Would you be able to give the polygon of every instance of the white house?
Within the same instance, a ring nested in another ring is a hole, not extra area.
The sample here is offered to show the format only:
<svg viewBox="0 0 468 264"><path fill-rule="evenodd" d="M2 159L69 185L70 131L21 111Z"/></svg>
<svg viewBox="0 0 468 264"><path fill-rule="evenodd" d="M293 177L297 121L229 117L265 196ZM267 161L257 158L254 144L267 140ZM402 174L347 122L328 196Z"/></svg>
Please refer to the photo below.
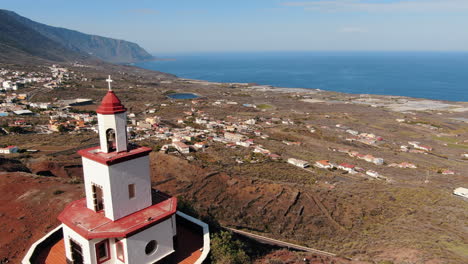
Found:
<svg viewBox="0 0 468 264"><path fill-rule="evenodd" d="M372 177L375 178L379 178L380 176L381 175L377 172L372 170L370 170L366 171L366 173L367 175Z"/></svg>
<svg viewBox="0 0 468 264"><path fill-rule="evenodd" d="M184 154L188 154L190 153L190 149L189 146L184 143L180 141L176 141L171 144L181 153Z"/></svg>
<svg viewBox="0 0 468 264"><path fill-rule="evenodd" d="M318 160L320 161L316 161L315 164L316 167L326 169L331 169L335 166L328 161L330 160Z"/></svg>
<svg viewBox="0 0 468 264"><path fill-rule="evenodd" d="M298 167L304 168L309 167L309 163L306 161L301 160L293 158L290 158L286 161L289 163Z"/></svg>
<svg viewBox="0 0 468 264"><path fill-rule="evenodd" d="M247 141L236 141L235 144L241 146L245 147L249 147L253 144L251 142Z"/></svg>
<svg viewBox="0 0 468 264"><path fill-rule="evenodd" d="M207 147L207 143L205 142L196 142L194 145L194 147L198 149L202 149Z"/></svg>
<svg viewBox="0 0 468 264"><path fill-rule="evenodd" d="M338 167L338 169L340 169L348 172L352 174L353 174L357 173L355 169L355 165L350 164L346 163L341 163Z"/></svg>
<svg viewBox="0 0 468 264"><path fill-rule="evenodd" d="M225 138L230 141L236 142L237 141L241 141L245 138L247 137L241 134L226 132L224 134L224 138Z"/></svg>
<svg viewBox="0 0 468 264"><path fill-rule="evenodd" d="M461 196L465 198L468 198L468 188L458 187L460 188L457 188L452 192L456 195Z"/></svg>

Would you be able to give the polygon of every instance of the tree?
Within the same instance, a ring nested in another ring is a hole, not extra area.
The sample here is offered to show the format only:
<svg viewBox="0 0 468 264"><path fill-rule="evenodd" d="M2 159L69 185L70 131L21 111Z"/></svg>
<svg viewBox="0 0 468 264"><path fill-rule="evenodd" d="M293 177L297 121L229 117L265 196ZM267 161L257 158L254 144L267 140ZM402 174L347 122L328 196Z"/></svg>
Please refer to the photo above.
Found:
<svg viewBox="0 0 468 264"><path fill-rule="evenodd" d="M57 129L58 129L58 132L63 133L67 131L68 130L65 126L61 124L62 125L59 125Z"/></svg>
<svg viewBox="0 0 468 264"><path fill-rule="evenodd" d="M211 241L211 259L213 263L222 264L242 264L251 262L249 256L245 253L244 249L244 245L238 240L233 237L231 232L226 231L222 231L213 235Z"/></svg>
<svg viewBox="0 0 468 264"><path fill-rule="evenodd" d="M25 133L25 131L22 127L16 126L11 126L13 127L8 127L6 128L10 134L11 133L20 134Z"/></svg>

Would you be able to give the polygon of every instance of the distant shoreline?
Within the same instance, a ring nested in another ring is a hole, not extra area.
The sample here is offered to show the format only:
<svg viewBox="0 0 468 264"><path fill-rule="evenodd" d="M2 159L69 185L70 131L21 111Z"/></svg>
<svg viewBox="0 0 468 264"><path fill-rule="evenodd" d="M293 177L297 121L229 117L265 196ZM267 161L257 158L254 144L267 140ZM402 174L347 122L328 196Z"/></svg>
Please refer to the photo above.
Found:
<svg viewBox="0 0 468 264"><path fill-rule="evenodd" d="M307 52L303 54L299 52L281 53L264 52L264 53L204 53L167 58L152 62L135 63L136 67L170 73L182 78L204 80L227 83L238 82L246 82L283 88L298 87L305 89L319 89L344 93L401 96L456 102L468 102L468 94L465 89L468 78L463 70L468 66L468 56L453 52L411 52L412 56L405 52L327 52L323 53L315 52Z"/></svg>

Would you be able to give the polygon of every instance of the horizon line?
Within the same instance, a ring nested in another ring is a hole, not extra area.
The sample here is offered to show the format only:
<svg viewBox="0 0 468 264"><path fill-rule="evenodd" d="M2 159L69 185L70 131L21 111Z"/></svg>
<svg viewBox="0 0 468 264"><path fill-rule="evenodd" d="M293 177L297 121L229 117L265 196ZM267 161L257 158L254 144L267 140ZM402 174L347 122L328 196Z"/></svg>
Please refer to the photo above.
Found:
<svg viewBox="0 0 468 264"><path fill-rule="evenodd" d="M406 53L410 52L413 53L468 53L468 50L226 50L222 51L218 50L208 51L155 51L149 52L151 55L155 56L163 54L185 54L208 53L263 53L286 52L312 52L335 53L377 53L381 52L392 53L399 53L397 52Z"/></svg>

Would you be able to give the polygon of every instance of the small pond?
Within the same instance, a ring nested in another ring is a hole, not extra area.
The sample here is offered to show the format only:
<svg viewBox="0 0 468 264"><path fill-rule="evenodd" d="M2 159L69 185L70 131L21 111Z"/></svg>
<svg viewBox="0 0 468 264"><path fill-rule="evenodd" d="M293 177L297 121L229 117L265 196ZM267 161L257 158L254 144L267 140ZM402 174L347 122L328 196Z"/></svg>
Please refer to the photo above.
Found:
<svg viewBox="0 0 468 264"><path fill-rule="evenodd" d="M174 99L193 99L198 98L201 96L191 93L171 93L173 94L168 94L167 97Z"/></svg>

